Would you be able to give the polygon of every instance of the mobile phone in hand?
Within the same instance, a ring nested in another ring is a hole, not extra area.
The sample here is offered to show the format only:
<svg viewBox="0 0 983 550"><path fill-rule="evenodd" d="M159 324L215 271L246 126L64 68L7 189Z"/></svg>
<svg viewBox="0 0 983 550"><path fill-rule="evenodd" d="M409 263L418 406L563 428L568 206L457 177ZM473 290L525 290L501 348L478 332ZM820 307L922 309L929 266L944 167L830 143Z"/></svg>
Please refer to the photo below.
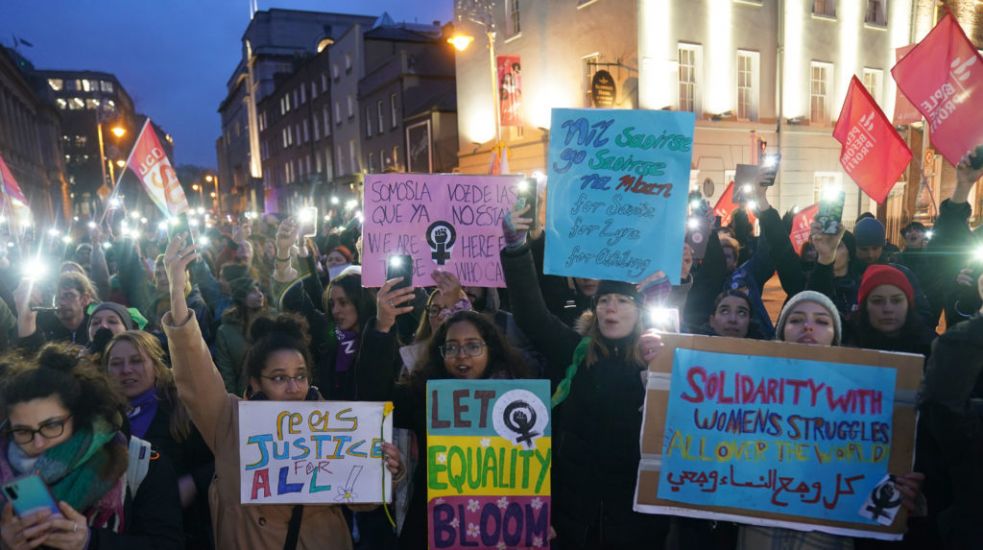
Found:
<svg viewBox="0 0 983 550"><path fill-rule="evenodd" d="M516 189L517 200L516 201L516 211L529 205L529 209L523 216L533 219L531 227L535 227L538 219L537 211L538 205L538 193L536 180L532 178L525 178L518 183Z"/></svg>
<svg viewBox="0 0 983 550"><path fill-rule="evenodd" d="M833 191L824 191L815 219L821 226L821 230L824 234L828 234L832 235L838 233L840 229L845 201L845 192L842 189Z"/></svg>
<svg viewBox="0 0 983 550"><path fill-rule="evenodd" d="M743 205L754 197L754 188L758 179L759 167L755 165L738 164L736 168L733 190L733 197L732 199L735 204Z"/></svg>
<svg viewBox="0 0 983 550"><path fill-rule="evenodd" d="M23 517L45 509L51 510L52 514L60 515L60 510L48 487L38 475L34 474L13 479L2 485L3 496L11 503L13 509L17 516Z"/></svg>
<svg viewBox="0 0 983 550"><path fill-rule="evenodd" d="M387 259L386 281L398 277L402 277L402 281L393 286L391 290L393 291L411 286L413 283L413 260L412 256L404 254L392 255Z"/></svg>
<svg viewBox="0 0 983 550"><path fill-rule="evenodd" d="M759 166L755 184L766 187L774 185L781 157L779 154L770 154L765 156L760 166Z"/></svg>
<svg viewBox="0 0 983 550"><path fill-rule="evenodd" d="M316 237L317 233L318 211L317 207L310 206L302 208L298 216L299 234L304 238Z"/></svg>

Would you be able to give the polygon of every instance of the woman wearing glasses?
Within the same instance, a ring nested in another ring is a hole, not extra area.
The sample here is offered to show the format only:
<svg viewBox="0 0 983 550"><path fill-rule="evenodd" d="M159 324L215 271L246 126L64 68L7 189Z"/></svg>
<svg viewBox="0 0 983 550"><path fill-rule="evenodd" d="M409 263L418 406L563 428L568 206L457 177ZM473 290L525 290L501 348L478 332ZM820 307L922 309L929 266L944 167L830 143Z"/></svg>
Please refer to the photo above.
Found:
<svg viewBox="0 0 983 550"><path fill-rule="evenodd" d="M171 310L164 317L162 323L170 344L173 371L180 397L187 407L192 419L215 456L216 476L209 490L209 501L217 548L263 549L272 548L350 550L353 546L348 526L339 506L265 505L240 506L240 474L238 416L239 397L227 393L221 376L214 364L195 317L188 309L183 290L187 266L197 256L192 244L187 246L183 235L171 240L164 256L170 284ZM302 319L283 314L274 319L261 318L254 322L250 333L254 342L245 359L245 374L249 387L249 399L280 401L321 400L317 389L309 384L312 365L306 324ZM396 480L401 477L401 463L395 446L383 444L388 467Z"/></svg>
<svg viewBox="0 0 983 550"><path fill-rule="evenodd" d="M122 432L126 403L106 375L95 366L80 359L76 350L64 344L49 344L33 360L9 357L2 361L7 368L0 396L6 421L0 437L0 484L22 476L37 474L47 486L58 505L58 515L47 509L20 517L15 515L7 494L0 494L3 505L0 528L4 549L19 550L41 546L66 550L80 550L88 548L122 548L179 549L183 547L181 510L176 477L167 459L155 456L135 462L131 452L130 434ZM147 468L142 480L127 468L137 470L137 462Z"/></svg>
<svg viewBox="0 0 983 550"><path fill-rule="evenodd" d="M360 362L357 371L359 399L374 400L390 400L394 402L394 427L413 430L420 450L426 449L426 383L438 379L515 379L528 377L527 369L519 353L510 346L495 324L483 315L470 311L460 311L453 314L438 326L427 344L422 356L411 372L396 383L400 366L395 362ZM419 467L414 470L408 511L399 539L401 549L426 548L428 539L427 530L426 467Z"/></svg>

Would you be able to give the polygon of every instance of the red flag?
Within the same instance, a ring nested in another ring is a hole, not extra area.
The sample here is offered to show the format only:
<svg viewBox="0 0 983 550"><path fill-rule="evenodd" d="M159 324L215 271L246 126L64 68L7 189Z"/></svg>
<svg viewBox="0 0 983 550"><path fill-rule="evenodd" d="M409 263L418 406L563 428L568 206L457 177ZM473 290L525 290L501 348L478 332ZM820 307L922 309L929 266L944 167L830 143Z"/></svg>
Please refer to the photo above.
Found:
<svg viewBox="0 0 983 550"><path fill-rule="evenodd" d="M733 200L733 193L734 181L730 181L728 185L714 207L713 212L715 216L721 216L721 227L729 226L731 224L733 213L739 206ZM757 219L751 211L747 211L749 221L753 226Z"/></svg>
<svg viewBox="0 0 983 550"><path fill-rule="evenodd" d="M522 122L520 117L522 90L520 57L516 55L507 55L505 56L497 56L497 74L499 90L500 123L501 127L514 126L521 126Z"/></svg>
<svg viewBox="0 0 983 550"><path fill-rule="evenodd" d="M818 204L814 204L798 212L793 218L792 226L789 237L796 253L800 255L805 242L809 240L811 232L811 225L818 211Z"/></svg>
<svg viewBox="0 0 983 550"><path fill-rule="evenodd" d="M853 76L845 101L833 132L833 137L841 143L840 162L844 169L865 193L879 203L883 202L912 158L910 150L860 81Z"/></svg>
<svg viewBox="0 0 983 550"><path fill-rule="evenodd" d="M4 196L21 203L27 206L27 200L10 170L3 159L2 155L0 155L0 191Z"/></svg>
<svg viewBox="0 0 983 550"><path fill-rule="evenodd" d="M127 166L137 174L152 200L166 216L176 216L187 210L189 206L185 195L174 170L148 118L142 128L127 162Z"/></svg>
<svg viewBox="0 0 983 550"><path fill-rule="evenodd" d="M957 164L964 155L983 141L983 92L976 93L983 85L983 60L952 15L948 12L927 36L909 53L894 66L892 73L899 88L924 116L930 128L931 142L951 164Z"/></svg>
<svg viewBox="0 0 983 550"><path fill-rule="evenodd" d="M915 106L899 91L896 95L895 109L893 115L893 123L896 125L908 125L922 120L921 114ZM915 47L915 43L896 49L896 60L899 61Z"/></svg>

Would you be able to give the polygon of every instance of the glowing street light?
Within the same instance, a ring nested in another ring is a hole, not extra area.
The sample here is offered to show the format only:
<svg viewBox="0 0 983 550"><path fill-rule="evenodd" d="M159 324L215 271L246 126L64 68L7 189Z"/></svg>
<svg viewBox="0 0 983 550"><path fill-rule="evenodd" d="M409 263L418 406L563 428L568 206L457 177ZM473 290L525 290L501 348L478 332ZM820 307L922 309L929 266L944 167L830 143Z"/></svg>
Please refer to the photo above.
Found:
<svg viewBox="0 0 983 550"><path fill-rule="evenodd" d="M126 129L121 126L118 125L111 128L111 133L117 138L122 138L126 133Z"/></svg>
<svg viewBox="0 0 983 550"><path fill-rule="evenodd" d="M453 46L457 51L462 52L466 50L474 40L473 36L468 35L461 33L455 33L454 35L447 39L447 42Z"/></svg>

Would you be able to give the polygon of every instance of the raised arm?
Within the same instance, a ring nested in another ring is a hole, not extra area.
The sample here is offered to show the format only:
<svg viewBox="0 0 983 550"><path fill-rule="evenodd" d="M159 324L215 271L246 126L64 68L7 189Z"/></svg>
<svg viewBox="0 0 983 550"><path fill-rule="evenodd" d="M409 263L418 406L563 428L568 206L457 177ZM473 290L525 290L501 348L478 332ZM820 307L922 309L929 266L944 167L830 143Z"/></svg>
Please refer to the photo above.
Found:
<svg viewBox="0 0 983 550"><path fill-rule="evenodd" d="M217 422L228 399L223 380L212 359L193 312L189 310L184 293L188 264L196 258L194 246L186 244L186 235L182 235L171 240L165 253L165 266L169 280L171 310L163 318L162 325L168 338L173 372L179 396L187 408L193 421L212 450L216 438Z"/></svg>

